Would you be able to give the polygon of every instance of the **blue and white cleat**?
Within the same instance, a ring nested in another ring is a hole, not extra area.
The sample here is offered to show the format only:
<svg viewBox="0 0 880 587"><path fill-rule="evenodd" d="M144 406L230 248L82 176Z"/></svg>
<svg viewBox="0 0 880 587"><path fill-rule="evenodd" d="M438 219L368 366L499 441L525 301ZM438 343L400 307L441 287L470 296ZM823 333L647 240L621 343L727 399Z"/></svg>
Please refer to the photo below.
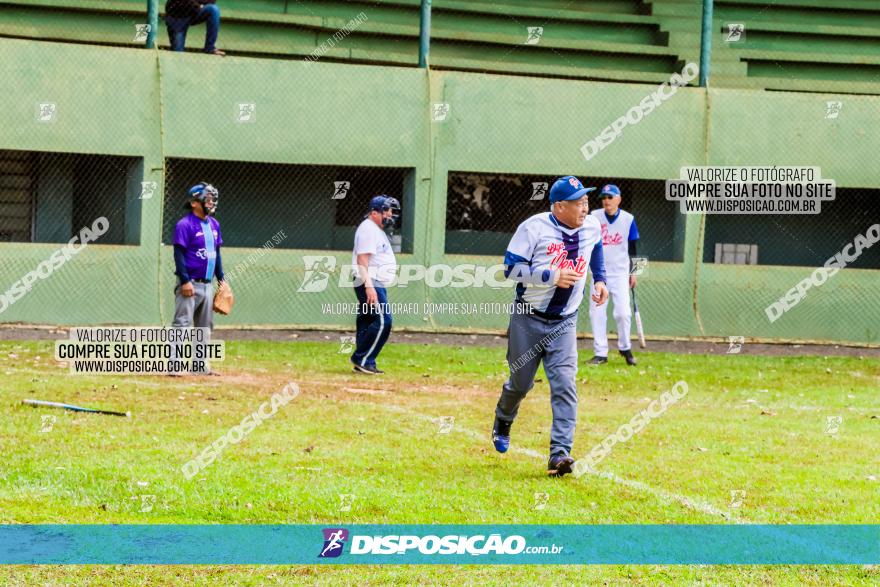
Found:
<svg viewBox="0 0 880 587"><path fill-rule="evenodd" d="M512 423L501 420L496 417L493 426L493 432L492 434L494 447L498 453L506 453L510 444L510 430Z"/></svg>

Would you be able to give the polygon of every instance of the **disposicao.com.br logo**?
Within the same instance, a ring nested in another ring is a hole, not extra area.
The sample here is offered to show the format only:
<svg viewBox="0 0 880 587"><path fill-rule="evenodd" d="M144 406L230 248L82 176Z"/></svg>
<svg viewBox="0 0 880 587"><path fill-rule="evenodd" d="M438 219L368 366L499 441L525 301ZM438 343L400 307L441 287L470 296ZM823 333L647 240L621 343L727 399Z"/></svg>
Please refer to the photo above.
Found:
<svg viewBox="0 0 880 587"><path fill-rule="evenodd" d="M339 557L350 537L349 555L404 555L409 554L432 555L467 555L478 556L485 555L560 554L564 547L555 545L537 546L528 546L524 537L520 535L511 535L503 538L500 534L480 535L447 535L443 536L433 535L420 536L416 535L349 535L349 530L342 528L329 528L323 530L324 538L323 546L319 558Z"/></svg>
<svg viewBox="0 0 880 587"><path fill-rule="evenodd" d="M385 265L368 267L367 271L371 279L380 283L386 288L393 287L403 288L423 281L428 288L452 288L487 287L493 289L512 288L523 269L514 267L511 280L507 276L508 267L502 263L488 266L467 263L450 266L446 264L435 264L427 266L419 264L408 264L398 265L393 263ZM325 291L331 284L334 274L338 274L338 287L345 288L362 285L364 281L356 265L339 265L333 256L303 256L305 272L302 283L297 291L301 293L316 293Z"/></svg>

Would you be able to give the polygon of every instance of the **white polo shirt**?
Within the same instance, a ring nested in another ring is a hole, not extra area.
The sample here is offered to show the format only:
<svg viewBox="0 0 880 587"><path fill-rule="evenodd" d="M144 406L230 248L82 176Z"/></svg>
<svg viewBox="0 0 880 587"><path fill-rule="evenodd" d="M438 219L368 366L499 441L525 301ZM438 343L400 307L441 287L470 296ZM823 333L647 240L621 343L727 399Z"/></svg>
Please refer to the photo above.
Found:
<svg viewBox="0 0 880 587"><path fill-rule="evenodd" d="M368 268L371 278L383 284L389 283L393 281L397 271L397 265L390 241L386 233L370 219L366 217L356 229L352 259L352 267L357 271L357 255L362 254L370 254Z"/></svg>

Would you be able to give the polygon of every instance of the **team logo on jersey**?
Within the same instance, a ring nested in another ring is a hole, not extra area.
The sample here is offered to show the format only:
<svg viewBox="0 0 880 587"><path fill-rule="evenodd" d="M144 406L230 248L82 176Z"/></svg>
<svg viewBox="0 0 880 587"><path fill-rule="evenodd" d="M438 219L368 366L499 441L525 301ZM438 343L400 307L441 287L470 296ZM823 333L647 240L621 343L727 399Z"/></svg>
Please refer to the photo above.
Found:
<svg viewBox="0 0 880 587"><path fill-rule="evenodd" d="M583 256L579 256L574 260L568 258L568 252L565 248L564 243L551 243L547 248L547 254L553 256L550 263L550 269L572 269L579 273L583 273L587 263Z"/></svg>
<svg viewBox="0 0 880 587"><path fill-rule="evenodd" d="M349 536L349 530L342 528L325 528L323 531L324 539L323 548L318 558L333 558L338 557L342 554L344 545Z"/></svg>
<svg viewBox="0 0 880 587"><path fill-rule="evenodd" d="M603 246L616 245L622 244L623 240L622 234L618 233L611 235L608 231L608 224L606 223L601 225L601 231L603 242Z"/></svg>

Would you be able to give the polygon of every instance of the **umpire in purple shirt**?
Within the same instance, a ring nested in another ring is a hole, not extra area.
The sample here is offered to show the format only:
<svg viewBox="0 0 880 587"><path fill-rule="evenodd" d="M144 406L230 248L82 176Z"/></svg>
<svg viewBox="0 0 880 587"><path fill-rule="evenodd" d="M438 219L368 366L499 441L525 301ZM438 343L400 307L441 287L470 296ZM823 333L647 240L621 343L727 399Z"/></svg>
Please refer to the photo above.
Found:
<svg viewBox="0 0 880 587"><path fill-rule="evenodd" d="M215 187L206 183L200 183L190 188L186 207L192 210L176 224L173 243L176 273L179 282L175 290L175 313L172 326L182 328L196 327L213 329L213 279L215 275L220 283L224 280L220 251L223 242L219 223L214 217L219 195Z"/></svg>

